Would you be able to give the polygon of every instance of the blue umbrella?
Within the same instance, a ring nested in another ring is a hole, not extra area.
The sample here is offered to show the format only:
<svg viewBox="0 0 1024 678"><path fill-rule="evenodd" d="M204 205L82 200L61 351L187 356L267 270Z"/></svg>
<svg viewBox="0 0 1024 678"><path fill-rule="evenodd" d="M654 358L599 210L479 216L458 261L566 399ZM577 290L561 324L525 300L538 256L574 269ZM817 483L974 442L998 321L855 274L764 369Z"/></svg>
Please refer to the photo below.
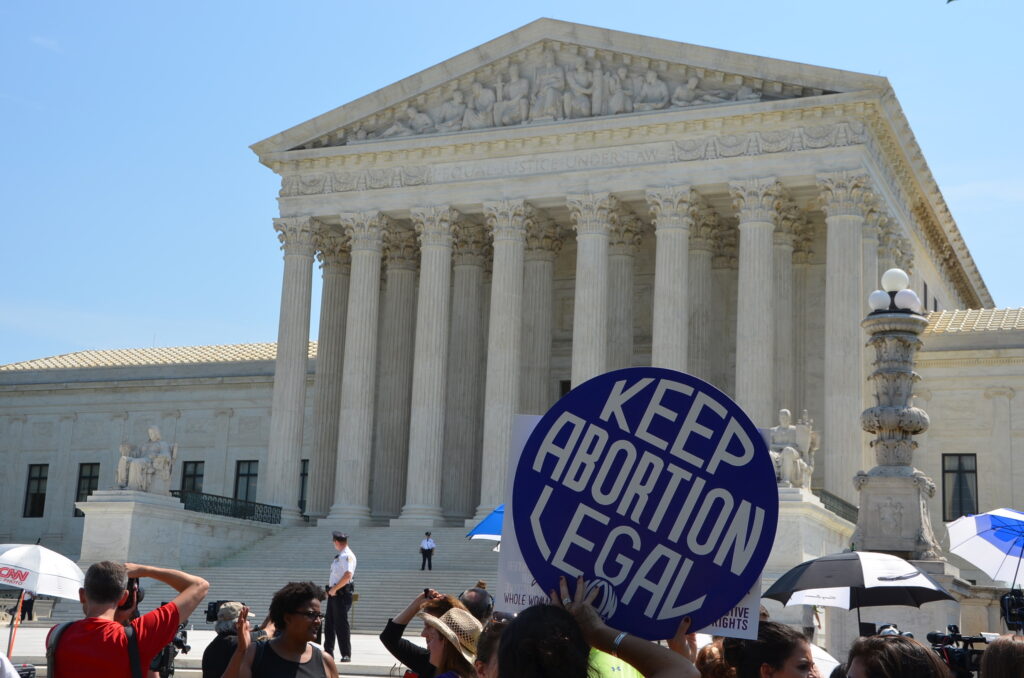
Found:
<svg viewBox="0 0 1024 678"><path fill-rule="evenodd" d="M1012 582L1011 587L1017 584L1024 555L1024 513L1012 509L1000 508L981 514L962 517L947 524L950 540L950 551L969 561L997 581Z"/></svg>
<svg viewBox="0 0 1024 678"><path fill-rule="evenodd" d="M466 536L470 539L487 539L501 542L502 529L504 514L504 503L495 509L468 532Z"/></svg>

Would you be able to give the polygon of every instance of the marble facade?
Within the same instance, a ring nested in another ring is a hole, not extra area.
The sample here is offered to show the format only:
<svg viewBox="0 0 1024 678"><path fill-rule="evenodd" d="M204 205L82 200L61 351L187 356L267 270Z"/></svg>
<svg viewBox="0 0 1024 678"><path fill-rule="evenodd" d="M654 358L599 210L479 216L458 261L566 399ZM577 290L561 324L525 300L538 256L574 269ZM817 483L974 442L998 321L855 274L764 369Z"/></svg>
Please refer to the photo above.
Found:
<svg viewBox="0 0 1024 678"><path fill-rule="evenodd" d="M807 410L823 434L813 484L853 501L852 477L868 455L857 417L864 404L867 360L860 326L867 292L885 266L907 267L944 307L991 306L991 299L938 193L920 189L935 182L916 160L914 140L885 78L803 66L542 19L482 46L256 144L252 149L281 179L277 229L286 255L275 398L301 374L300 343L308 331L308 291L318 238L349 244L347 305L323 305L320 326L338 334L324 363L343 367L316 377L340 386L340 407L316 408L315 430L339 430L337 442L321 437L311 452L323 486L334 475L333 492L315 493L309 512L340 524L386 519L427 524L483 516L499 503L511 415L546 410L563 388L619 366L653 364L691 371L725 388L761 426L771 426L779 409ZM273 407L269 455L275 470L297 467L302 395L294 389ZM296 506L288 484L264 490L267 503ZM482 409L462 400L468 392L482 394ZM487 336L485 346L467 339L467 331ZM401 357L390 353L402 336ZM450 471L461 481L444 483Z"/></svg>

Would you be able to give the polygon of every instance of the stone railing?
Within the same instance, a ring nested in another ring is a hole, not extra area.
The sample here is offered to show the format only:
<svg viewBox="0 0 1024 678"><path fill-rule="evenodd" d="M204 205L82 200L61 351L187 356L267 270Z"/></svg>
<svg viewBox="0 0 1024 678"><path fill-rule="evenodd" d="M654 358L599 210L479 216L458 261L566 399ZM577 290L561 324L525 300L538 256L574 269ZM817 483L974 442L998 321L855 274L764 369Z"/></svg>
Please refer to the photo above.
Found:
<svg viewBox="0 0 1024 678"><path fill-rule="evenodd" d="M224 516L272 524L281 524L281 507L240 500L234 498L191 491L172 491L171 494L181 500L186 510L215 515Z"/></svg>
<svg viewBox="0 0 1024 678"><path fill-rule="evenodd" d="M817 488L812 490L813 494L817 496L821 501L826 509L834 513L840 517L852 523L857 524L859 511L858 507L835 495L823 489Z"/></svg>

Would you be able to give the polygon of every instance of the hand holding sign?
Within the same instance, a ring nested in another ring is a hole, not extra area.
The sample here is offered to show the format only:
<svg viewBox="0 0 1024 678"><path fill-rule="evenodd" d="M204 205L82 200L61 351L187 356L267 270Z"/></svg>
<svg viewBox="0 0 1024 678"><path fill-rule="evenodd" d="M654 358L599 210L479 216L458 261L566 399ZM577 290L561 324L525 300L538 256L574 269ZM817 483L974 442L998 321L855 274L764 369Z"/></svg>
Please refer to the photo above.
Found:
<svg viewBox="0 0 1024 678"><path fill-rule="evenodd" d="M574 389L547 413L531 435L516 468L511 517L525 562L540 585L551 590L561 575L587 577L598 613L611 625L649 639L672 637L681 618L689 615L699 629L726 613L758 579L774 540L778 509L774 470L764 441L743 411L718 390L693 376L658 368L636 368L603 374Z"/></svg>

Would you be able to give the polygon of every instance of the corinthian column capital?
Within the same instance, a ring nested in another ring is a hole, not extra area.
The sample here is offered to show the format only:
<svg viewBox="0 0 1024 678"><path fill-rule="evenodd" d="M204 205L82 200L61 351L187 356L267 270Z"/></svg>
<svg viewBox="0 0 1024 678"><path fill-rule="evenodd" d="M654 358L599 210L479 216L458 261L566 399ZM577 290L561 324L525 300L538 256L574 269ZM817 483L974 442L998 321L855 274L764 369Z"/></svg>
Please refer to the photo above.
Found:
<svg viewBox="0 0 1024 678"><path fill-rule="evenodd" d="M419 250L415 230L401 227L397 222L391 221L383 231L383 251L388 269L404 269L411 270L416 268Z"/></svg>
<svg viewBox="0 0 1024 678"><path fill-rule="evenodd" d="M350 261L350 242L348 236L335 230L322 229L315 237L316 254L317 258L321 263L321 267L325 270L346 268Z"/></svg>
<svg viewBox="0 0 1024 678"><path fill-rule="evenodd" d="M464 219L456 223L454 235L454 264L459 265L468 265L483 266L489 246L487 228L482 224Z"/></svg>
<svg viewBox="0 0 1024 678"><path fill-rule="evenodd" d="M827 217L842 216L850 216L865 217L874 204L875 196L871 189L870 179L866 174L849 171L818 174L817 181L820 192L820 202Z"/></svg>
<svg viewBox="0 0 1024 678"><path fill-rule="evenodd" d="M316 249L315 240L320 227L320 223L311 217L288 217L274 219L274 229L278 234L278 238L286 255L292 254L312 257Z"/></svg>
<svg viewBox="0 0 1024 678"><path fill-rule="evenodd" d="M774 244L791 247L795 247L799 232L806 220L803 210L793 202L785 202L780 207L773 238Z"/></svg>
<svg viewBox="0 0 1024 678"><path fill-rule="evenodd" d="M361 212L345 213L340 215L341 224L346 234L349 238L352 252L365 251L380 253L383 245L383 231L393 221L382 212L374 210Z"/></svg>
<svg viewBox="0 0 1024 678"><path fill-rule="evenodd" d="M618 200L608 192L599 193L567 195L566 201L577 235L606 235L613 221L618 219Z"/></svg>
<svg viewBox="0 0 1024 678"><path fill-rule="evenodd" d="M619 254L634 254L642 239L646 226L636 215L629 213L622 213L616 221L611 225L609 245L612 253Z"/></svg>
<svg viewBox="0 0 1024 678"><path fill-rule="evenodd" d="M528 225L537 216L534 208L523 200L503 200L483 203L486 222L494 241L510 240L522 242L525 238Z"/></svg>
<svg viewBox="0 0 1024 678"><path fill-rule="evenodd" d="M668 229L688 229L693 227L700 205L700 195L689 186L667 186L647 190L645 195L651 215L655 222L656 232Z"/></svg>
<svg viewBox="0 0 1024 678"><path fill-rule="evenodd" d="M774 177L766 177L730 183L730 193L741 224L749 222L759 222L776 223L782 199L782 187Z"/></svg>
<svg viewBox="0 0 1024 678"><path fill-rule="evenodd" d="M435 247L448 248L452 246L453 229L461 216L459 212L450 206L431 206L431 207L411 209L411 217L422 248Z"/></svg>
<svg viewBox="0 0 1024 678"><path fill-rule="evenodd" d="M526 257L533 259L553 259L561 249L563 242L563 232L555 222L537 213L533 218L527 221L526 236Z"/></svg>

